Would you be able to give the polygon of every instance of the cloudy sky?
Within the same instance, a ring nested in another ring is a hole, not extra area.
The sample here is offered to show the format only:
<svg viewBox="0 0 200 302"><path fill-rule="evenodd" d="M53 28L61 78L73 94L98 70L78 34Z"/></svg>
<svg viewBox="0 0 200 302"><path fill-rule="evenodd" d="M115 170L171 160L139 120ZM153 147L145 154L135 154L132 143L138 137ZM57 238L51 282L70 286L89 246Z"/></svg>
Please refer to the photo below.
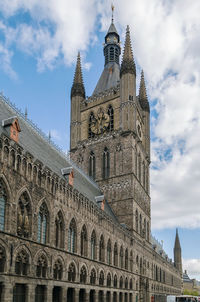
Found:
<svg viewBox="0 0 200 302"><path fill-rule="evenodd" d="M176 226L180 231L184 268L188 270L190 276L200 278L200 257L198 252L200 248L200 138L200 62L199 58L200 50L200 0L115 0L115 22L123 43L126 25L130 25L134 53L139 79L140 69L144 69L152 112L151 119L152 155L151 174L152 226L153 234L160 240L164 240L164 247L171 258ZM81 52L83 64L83 72L87 95L91 95L103 67L103 61L102 42L111 20L111 0L27 0L0 0L0 90L23 111L27 106L29 117L46 133L51 132L52 140L65 150L69 148L70 89L72 82L77 51Z"/></svg>

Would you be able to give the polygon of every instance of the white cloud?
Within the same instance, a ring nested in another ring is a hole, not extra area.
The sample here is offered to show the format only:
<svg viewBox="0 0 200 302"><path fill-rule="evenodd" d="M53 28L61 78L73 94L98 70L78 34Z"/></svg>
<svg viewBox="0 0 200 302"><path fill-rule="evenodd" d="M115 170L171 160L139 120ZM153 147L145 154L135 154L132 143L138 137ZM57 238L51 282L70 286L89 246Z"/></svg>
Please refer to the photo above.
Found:
<svg viewBox="0 0 200 302"><path fill-rule="evenodd" d="M115 4L115 24L123 38L126 25L129 24L131 29L134 55L137 62L144 70L148 84L148 93L151 100L157 100L152 105L158 116L152 116L152 123L154 139L152 145L152 170L151 174L152 194L152 225L154 229L179 226L184 227L200 227L200 205L199 201L200 191L200 163L199 159L200 149L200 62L199 58L200 48L199 38L200 26L200 20L199 16L200 6L200 0L176 0L172 1L152 0L117 0ZM77 51L82 51L84 59L83 67L88 70L91 63L87 62L86 53L88 47L97 41L96 30L97 18L101 24L101 30L107 30L110 23L110 1L104 0L76 0L72 2L68 0L28 0L0 0L1 11L5 19L0 24L0 31L5 36L0 45L0 62L6 72L11 75L15 74L11 67L13 45L23 52L36 58L38 70L51 69L63 59L65 64L69 64L76 59ZM9 17L27 12L32 22L26 23L19 23L16 27L12 26L6 21Z"/></svg>
<svg viewBox="0 0 200 302"><path fill-rule="evenodd" d="M183 268L184 272L186 270L188 275L190 279L194 279L193 278L197 280L200 280L200 259L183 259Z"/></svg>

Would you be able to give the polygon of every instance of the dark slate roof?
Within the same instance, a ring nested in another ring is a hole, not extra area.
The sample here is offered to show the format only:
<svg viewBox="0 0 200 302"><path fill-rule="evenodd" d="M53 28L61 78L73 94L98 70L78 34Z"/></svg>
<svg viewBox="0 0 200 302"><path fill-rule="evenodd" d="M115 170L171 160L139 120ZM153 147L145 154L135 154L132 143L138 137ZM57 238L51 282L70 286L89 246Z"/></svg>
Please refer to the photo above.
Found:
<svg viewBox="0 0 200 302"><path fill-rule="evenodd" d="M109 62L104 68L104 69L99 80L93 93L93 95L98 95L98 94L110 89L111 88L117 87L118 84L120 80L120 67L117 63L113 62Z"/></svg>
<svg viewBox="0 0 200 302"><path fill-rule="evenodd" d="M9 136L9 131L8 127L2 127L2 120L9 119L10 117L17 116L21 130L19 137L19 145L23 148L25 152L28 152L50 169L60 177L62 178L64 177L61 172L61 169L73 166L74 172L74 188L80 193L96 204L95 197L103 194L102 193L98 185L92 180L80 169L71 161L65 153L58 149L51 143L49 143L48 138L30 121L25 119L25 116L18 110L4 97L0 96L0 135L3 133ZM116 223L117 219L110 208L108 203L105 208L105 212L115 220Z"/></svg>
<svg viewBox="0 0 200 302"><path fill-rule="evenodd" d="M114 24L115 23L111 23L111 24L108 30L107 35L111 33L116 33L118 35L117 29L116 28Z"/></svg>

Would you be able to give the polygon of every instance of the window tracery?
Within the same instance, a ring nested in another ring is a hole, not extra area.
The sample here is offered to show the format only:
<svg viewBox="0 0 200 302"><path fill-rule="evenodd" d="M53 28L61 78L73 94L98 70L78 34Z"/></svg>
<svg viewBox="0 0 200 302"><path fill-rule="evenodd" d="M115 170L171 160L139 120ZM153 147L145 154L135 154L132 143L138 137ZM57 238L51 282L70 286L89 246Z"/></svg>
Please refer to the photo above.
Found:
<svg viewBox="0 0 200 302"><path fill-rule="evenodd" d="M63 279L62 278L63 270L62 264L60 260L57 260L54 265L53 272L54 279L59 280Z"/></svg>
<svg viewBox="0 0 200 302"><path fill-rule="evenodd" d="M76 251L76 224L74 219L72 219L72 220L69 227L68 234L68 251L72 253L75 253Z"/></svg>
<svg viewBox="0 0 200 302"><path fill-rule="evenodd" d="M43 203L40 208L38 216L38 242L45 244L47 240L47 236L48 218L48 210L46 204L47 203Z"/></svg>
<svg viewBox="0 0 200 302"><path fill-rule="evenodd" d="M109 151L107 147L105 147L103 153L103 172L102 170L103 174L103 179L107 179L109 177L110 169L110 155Z"/></svg>
<svg viewBox="0 0 200 302"><path fill-rule="evenodd" d="M45 256L43 255L42 254L38 260L36 268L36 276L39 278L46 278L47 270L47 261Z"/></svg>
<svg viewBox="0 0 200 302"><path fill-rule="evenodd" d="M72 263L69 265L68 274L68 281L74 282L76 278L76 269L74 263Z"/></svg>
<svg viewBox="0 0 200 302"><path fill-rule="evenodd" d="M23 250L21 250L18 254L15 261L15 273L18 275L22 275L26 276L28 274L29 258L27 253Z"/></svg>

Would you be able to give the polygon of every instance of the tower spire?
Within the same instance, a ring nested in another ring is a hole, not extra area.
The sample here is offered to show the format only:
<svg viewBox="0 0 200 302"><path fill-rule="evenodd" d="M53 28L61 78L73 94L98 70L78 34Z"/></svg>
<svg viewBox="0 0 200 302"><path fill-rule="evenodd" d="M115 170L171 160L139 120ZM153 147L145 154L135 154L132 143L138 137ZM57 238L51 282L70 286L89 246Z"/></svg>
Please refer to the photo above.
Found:
<svg viewBox="0 0 200 302"><path fill-rule="evenodd" d="M123 58L121 66L121 70L120 75L122 76L124 74L128 73L135 74L136 77L136 69L133 55L132 50L131 44L130 33L129 26L127 26L126 33L125 44L124 49Z"/></svg>
<svg viewBox="0 0 200 302"><path fill-rule="evenodd" d="M144 76L144 72L142 69L141 74L140 86L139 91L139 101L141 106L144 111L148 111L148 112L150 111L148 99L146 91L146 88Z"/></svg>
<svg viewBox="0 0 200 302"><path fill-rule="evenodd" d="M71 91L71 97L76 96L81 96L85 98L85 90L82 75L81 61L80 52L78 52L76 67L75 72L74 79Z"/></svg>
<svg viewBox="0 0 200 302"><path fill-rule="evenodd" d="M178 230L176 227L176 234L174 248L174 264L177 269L178 269L181 274L182 274L182 263L181 248L178 232Z"/></svg>
<svg viewBox="0 0 200 302"><path fill-rule="evenodd" d="M111 6L112 12L112 17L111 22L113 25L114 21L114 10L115 8L112 2Z"/></svg>

